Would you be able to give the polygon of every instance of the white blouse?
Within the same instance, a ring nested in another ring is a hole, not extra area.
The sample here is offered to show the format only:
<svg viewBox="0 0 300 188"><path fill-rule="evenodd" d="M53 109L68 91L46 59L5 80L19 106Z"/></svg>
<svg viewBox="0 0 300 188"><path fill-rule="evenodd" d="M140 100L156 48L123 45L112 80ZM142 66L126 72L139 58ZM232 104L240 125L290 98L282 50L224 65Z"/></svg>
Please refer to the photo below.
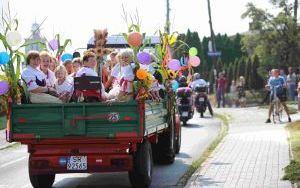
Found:
<svg viewBox="0 0 300 188"><path fill-rule="evenodd" d="M31 91L38 88L39 87L45 87L46 85L46 78L44 74L39 70L34 68L29 65L24 69L24 70L21 75L22 78L25 82L27 86L28 91ZM44 82L44 86L43 84L40 84Z"/></svg>
<svg viewBox="0 0 300 188"><path fill-rule="evenodd" d="M55 83L55 88L58 94L65 94L67 93L72 94L74 90L73 79L74 78L69 77L68 76L62 84L57 83L59 82L57 80Z"/></svg>
<svg viewBox="0 0 300 188"><path fill-rule="evenodd" d="M96 76L96 77L98 76L97 72L93 69L88 67L83 67L77 72L75 77L80 77L84 75L87 76Z"/></svg>

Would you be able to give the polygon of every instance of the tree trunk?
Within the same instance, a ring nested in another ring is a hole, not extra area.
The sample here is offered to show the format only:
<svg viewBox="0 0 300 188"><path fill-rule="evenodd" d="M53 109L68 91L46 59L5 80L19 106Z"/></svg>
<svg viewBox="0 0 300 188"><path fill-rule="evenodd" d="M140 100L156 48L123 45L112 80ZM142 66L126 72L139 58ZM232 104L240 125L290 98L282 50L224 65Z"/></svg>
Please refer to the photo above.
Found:
<svg viewBox="0 0 300 188"><path fill-rule="evenodd" d="M298 11L298 0L295 0L294 5L294 18L297 25L297 21L298 13L297 15Z"/></svg>

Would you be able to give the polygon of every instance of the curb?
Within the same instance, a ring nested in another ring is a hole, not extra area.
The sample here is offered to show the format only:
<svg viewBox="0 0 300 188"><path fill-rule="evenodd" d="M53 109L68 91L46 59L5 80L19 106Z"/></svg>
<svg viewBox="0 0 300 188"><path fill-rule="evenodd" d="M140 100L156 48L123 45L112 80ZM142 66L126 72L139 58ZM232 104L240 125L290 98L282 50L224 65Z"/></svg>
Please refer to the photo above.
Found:
<svg viewBox="0 0 300 188"><path fill-rule="evenodd" d="M12 143L5 144L0 146L0 151L3 150L13 147L16 145L20 144L16 142L14 142Z"/></svg>

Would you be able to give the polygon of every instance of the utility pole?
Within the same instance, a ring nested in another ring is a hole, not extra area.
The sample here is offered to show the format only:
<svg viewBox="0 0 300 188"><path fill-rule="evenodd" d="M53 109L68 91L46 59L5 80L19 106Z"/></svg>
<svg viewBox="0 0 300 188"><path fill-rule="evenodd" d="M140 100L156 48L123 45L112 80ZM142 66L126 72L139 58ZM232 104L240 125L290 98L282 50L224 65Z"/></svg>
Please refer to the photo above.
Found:
<svg viewBox="0 0 300 188"><path fill-rule="evenodd" d="M170 5L169 0L166 0L167 13L166 14L166 21L165 30L169 35L170 31Z"/></svg>
<svg viewBox="0 0 300 188"><path fill-rule="evenodd" d="M294 5L294 18L297 25L298 10L299 4L298 5L298 0L295 0Z"/></svg>
<svg viewBox="0 0 300 188"><path fill-rule="evenodd" d="M215 37L213 29L212 21L211 12L210 0L207 0L208 5L209 21L211 36L212 48L213 52L216 52L216 48ZM212 56L212 60L214 71L214 73L216 73L217 63L217 58L214 56ZM216 74L215 77L217 76Z"/></svg>

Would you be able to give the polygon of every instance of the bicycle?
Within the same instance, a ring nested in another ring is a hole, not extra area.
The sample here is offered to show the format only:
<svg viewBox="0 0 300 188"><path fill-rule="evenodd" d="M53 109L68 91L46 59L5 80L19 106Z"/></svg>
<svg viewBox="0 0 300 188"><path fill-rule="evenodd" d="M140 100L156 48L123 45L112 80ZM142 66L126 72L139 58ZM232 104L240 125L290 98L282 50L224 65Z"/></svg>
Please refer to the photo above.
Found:
<svg viewBox="0 0 300 188"><path fill-rule="evenodd" d="M270 98L273 100L271 101L271 105L273 105L272 115L273 117L273 123L276 124L277 122L281 123L282 121L283 112L283 108L280 100L277 95L277 91L276 89L282 86L275 86L277 87L273 88L273 92L270 94L274 96Z"/></svg>

